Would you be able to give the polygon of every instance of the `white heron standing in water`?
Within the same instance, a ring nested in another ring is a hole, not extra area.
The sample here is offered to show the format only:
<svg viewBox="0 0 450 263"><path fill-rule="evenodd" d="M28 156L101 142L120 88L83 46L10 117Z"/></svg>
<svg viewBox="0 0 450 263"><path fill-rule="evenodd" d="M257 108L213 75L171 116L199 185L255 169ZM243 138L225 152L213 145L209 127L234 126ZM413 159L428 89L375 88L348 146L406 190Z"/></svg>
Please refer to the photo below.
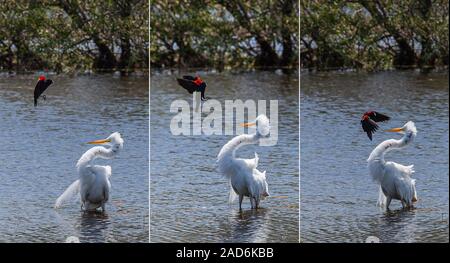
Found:
<svg viewBox="0 0 450 263"><path fill-rule="evenodd" d="M102 211L105 212L105 204L108 200L111 186L110 182L111 172L111 167L109 166L94 165L92 163L96 158L111 159L115 157L123 147L124 141L119 133L115 132L105 139L88 142L88 144L100 144L110 146L108 149L102 146L95 146L84 153L78 161L76 165L79 177L79 179L72 183L56 201L55 208L61 207L66 201L79 193L81 198L81 209L85 211L94 211L101 207Z"/></svg>
<svg viewBox="0 0 450 263"><path fill-rule="evenodd" d="M244 196L250 197L251 208L258 208L260 200L268 196L269 196L268 185L266 178L266 172L261 172L256 169L258 164L258 156L255 151L255 159L248 159L236 158L235 155L236 151L243 145L254 144L258 143L260 139L268 136L270 131L269 119L263 114L257 117L255 122L242 124L246 127L256 126L256 134L243 134L235 137L223 146L218 155L218 159L219 171L230 181L230 201L236 193L239 197L239 209L242 210L242 201Z"/></svg>
<svg viewBox="0 0 450 263"><path fill-rule="evenodd" d="M384 156L389 151L403 148L412 142L416 136L417 132L414 122L410 121L403 126L404 127L387 130L389 132L396 132L404 135L400 140L392 139L387 140L379 144L371 153L368 159L368 166L372 179L380 185L378 205L387 209L388 209L392 199L400 200L402 204L403 208L411 208L417 200L417 196L415 184L415 179L410 178L414 172L413 165L406 166L390 161L385 161Z"/></svg>

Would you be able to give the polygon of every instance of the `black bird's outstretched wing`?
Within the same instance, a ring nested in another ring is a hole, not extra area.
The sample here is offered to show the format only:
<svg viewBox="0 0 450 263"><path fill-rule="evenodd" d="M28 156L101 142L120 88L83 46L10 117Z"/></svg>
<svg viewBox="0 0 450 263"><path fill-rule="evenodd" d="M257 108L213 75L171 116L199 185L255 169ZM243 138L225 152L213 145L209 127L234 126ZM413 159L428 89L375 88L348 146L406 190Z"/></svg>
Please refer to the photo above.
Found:
<svg viewBox="0 0 450 263"><path fill-rule="evenodd" d="M362 117L364 118L361 120L362 127L363 129L367 134L370 140L372 140L372 134L378 129L378 125L373 121L369 118L368 117L366 118Z"/></svg>
<svg viewBox="0 0 450 263"><path fill-rule="evenodd" d="M366 113L370 118L371 119L376 122L381 122L390 120L390 117L386 115L379 113L375 111L371 111Z"/></svg>
<svg viewBox="0 0 450 263"><path fill-rule="evenodd" d="M364 114L361 119L361 124L363 129L367 134L370 140L372 140L372 135L379 127L376 122L380 122L387 121L391 118L386 115L382 114L375 111L371 111L364 113Z"/></svg>
<svg viewBox="0 0 450 263"><path fill-rule="evenodd" d="M195 77L189 75L185 75L184 74L183 79L194 81L195 79Z"/></svg>
<svg viewBox="0 0 450 263"><path fill-rule="evenodd" d="M187 75L184 75L182 79L178 78L177 79L178 83L184 88L191 94L194 92L201 92L201 100L203 101L207 100L205 96L206 84L203 80L201 80L199 76L195 77Z"/></svg>
<svg viewBox="0 0 450 263"><path fill-rule="evenodd" d="M51 79L46 79L48 80L39 80L35 87L34 94L34 105L37 106L37 100L42 93L53 83Z"/></svg>
<svg viewBox="0 0 450 263"><path fill-rule="evenodd" d="M177 80L180 86L181 86L185 89L191 94L195 91L197 90L197 86L193 81L185 78L190 76L183 76L183 79L177 78Z"/></svg>

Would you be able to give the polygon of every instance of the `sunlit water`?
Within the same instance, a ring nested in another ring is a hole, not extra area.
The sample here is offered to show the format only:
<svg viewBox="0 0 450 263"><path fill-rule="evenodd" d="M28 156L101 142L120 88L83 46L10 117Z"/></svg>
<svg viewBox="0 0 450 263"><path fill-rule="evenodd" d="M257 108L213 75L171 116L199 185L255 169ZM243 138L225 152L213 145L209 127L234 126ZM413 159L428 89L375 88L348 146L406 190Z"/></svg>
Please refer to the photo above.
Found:
<svg viewBox="0 0 450 263"><path fill-rule="evenodd" d="M302 73L301 86L301 242L364 242L368 236L376 236L383 242L448 242L448 197L449 178L448 123L448 74L435 74L424 75L414 72L390 72L373 74L353 73L326 73L316 74ZM376 205L378 194L378 187L371 180L368 172L366 160L375 146L386 139L402 137L391 133L376 132L372 142L362 130L360 120L361 114L370 109L376 110L393 117L388 123L381 123L381 130L401 126L409 120L416 122L418 133L413 144L403 150L389 152L385 158L405 165L414 164L418 196L417 209L410 211L402 211L400 201L392 200L390 212L380 210Z"/></svg>
<svg viewBox="0 0 450 263"><path fill-rule="evenodd" d="M298 242L299 215L298 194L299 175L298 164L298 82L297 74L283 75L262 72L241 74L201 74L208 85L206 96L220 101L224 109L224 100L279 100L279 138L277 146L263 147L257 145L243 146L236 154L242 158L253 158L256 151L259 155L259 171L267 170L269 189L271 197L261 202L262 208L256 211L250 209L250 202L248 198L244 198L242 214L238 210L238 203L228 204L228 181L218 172L216 160L221 147L233 137L224 135L200 136L173 136L170 131L170 121L175 114L169 111L172 101L179 99L187 100L192 106L192 96L177 84L176 77L183 74L153 74L151 78L151 138L150 197L151 209L150 224L151 242Z"/></svg>
<svg viewBox="0 0 450 263"><path fill-rule="evenodd" d="M0 150L0 242L64 242L68 236L78 237L81 242L148 242L148 77L124 78L116 78L110 75L73 77L51 76L55 83L44 93L48 96L46 101L40 100L37 108L33 107L33 92L37 76L27 75L0 78L0 135L2 143ZM56 199L77 177L75 166L78 158L91 147L85 143L91 140L104 138L114 131L120 131L125 141L123 150L114 160L97 160L98 164L112 165L112 187L110 200L106 206L106 215L82 214L79 202L70 203L61 209L55 210L53 206Z"/></svg>

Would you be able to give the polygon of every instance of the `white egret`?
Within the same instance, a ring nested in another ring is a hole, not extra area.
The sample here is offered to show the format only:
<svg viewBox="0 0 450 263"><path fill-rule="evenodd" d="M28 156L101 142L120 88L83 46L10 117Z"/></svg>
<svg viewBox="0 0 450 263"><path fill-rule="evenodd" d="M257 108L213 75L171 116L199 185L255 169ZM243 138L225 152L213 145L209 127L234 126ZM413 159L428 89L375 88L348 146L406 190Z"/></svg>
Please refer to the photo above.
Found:
<svg viewBox="0 0 450 263"><path fill-rule="evenodd" d="M88 142L88 144L103 144L111 147L107 148L100 146L95 146L84 153L78 161L76 165L79 177L79 179L72 183L56 201L55 208L61 207L66 201L79 193L81 200L81 209L87 211L94 211L101 206L102 211L105 212L105 204L108 200L111 186L110 182L111 172L111 166L105 166L95 165L91 163L97 158L110 159L115 157L123 147L124 140L121 137L120 133L115 132L105 139Z"/></svg>
<svg viewBox="0 0 450 263"><path fill-rule="evenodd" d="M256 169L258 164L258 156L255 151L255 159L248 159L236 158L235 155L236 151L243 145L254 144L258 143L261 138L268 136L270 131L269 120L265 115L259 115L253 123L246 123L242 125L247 127L256 126L257 130L255 134L245 134L237 136L224 145L218 155L218 159L219 171L229 180L230 186L230 201L233 194L237 194L239 197L239 209L242 210L242 201L244 196L250 197L251 207L257 209L259 205L260 200L268 196L269 196L268 185L266 178L266 172L261 172Z"/></svg>
<svg viewBox="0 0 450 263"><path fill-rule="evenodd" d="M368 167L372 178L379 186L379 196L378 205L387 209L388 209L392 199L400 200L404 208L409 208L413 206L413 203L417 201L417 196L415 184L415 179L410 178L414 172L413 165L406 166L390 161L385 161L384 157L386 153L392 150L403 148L412 142L416 136L417 132L414 122L410 121L403 126L404 127L387 130L389 132L396 132L404 135L400 140L390 139L379 144L371 153L368 159Z"/></svg>

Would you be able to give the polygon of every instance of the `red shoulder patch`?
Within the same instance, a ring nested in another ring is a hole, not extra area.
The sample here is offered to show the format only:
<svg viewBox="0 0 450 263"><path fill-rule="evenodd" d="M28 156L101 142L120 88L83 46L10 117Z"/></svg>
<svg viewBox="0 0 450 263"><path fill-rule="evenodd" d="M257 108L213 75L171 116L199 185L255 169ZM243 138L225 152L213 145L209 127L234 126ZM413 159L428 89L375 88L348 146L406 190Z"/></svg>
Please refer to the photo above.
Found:
<svg viewBox="0 0 450 263"><path fill-rule="evenodd" d="M203 82L201 78L200 77L196 77L196 78L193 82L198 86L202 84Z"/></svg>

